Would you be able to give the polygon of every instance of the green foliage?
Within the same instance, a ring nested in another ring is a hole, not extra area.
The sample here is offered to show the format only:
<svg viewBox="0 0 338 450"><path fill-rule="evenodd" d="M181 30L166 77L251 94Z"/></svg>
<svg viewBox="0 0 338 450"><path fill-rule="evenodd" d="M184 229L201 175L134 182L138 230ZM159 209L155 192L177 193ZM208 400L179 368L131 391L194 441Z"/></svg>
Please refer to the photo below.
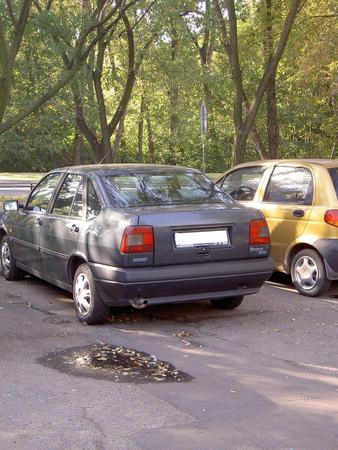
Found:
<svg viewBox="0 0 338 450"><path fill-rule="evenodd" d="M212 59L208 68L203 68L194 38L202 46L205 15L204 3L196 0L159 0L153 4L149 1L141 1L127 12L134 29L136 52L140 51L150 35L156 31L156 36L145 56L127 109L118 160L131 162L137 160L141 97L145 98L147 113L143 118L143 160L148 163L152 158L148 144L148 121L152 127L155 162L167 163L173 160L178 164L201 167L201 141L199 123L200 102L205 101L205 88L211 93L208 102L208 133L206 141L207 171L220 172L229 167L233 137L233 121L232 104L234 92L227 58L221 44L215 17L212 23L214 38ZM330 157L337 140L337 106L336 102L338 65L336 61L337 25L334 0L309 0L299 14L277 73L277 101L281 140L280 153L281 157ZM54 0L50 11L37 12L34 8L26 26L23 40L15 65L13 83L7 117L19 111L40 94L64 72L64 55L71 59L74 54L74 44L84 26L90 23L94 2L88 1L89 10L81 9L80 2ZM30 116L0 136L0 171L45 171L55 166L72 164L74 160L75 117L73 96L68 84L59 94ZM237 2L240 56L244 77L244 88L250 102L253 97L266 62L264 46L264 16L265 0ZM127 39L122 21L113 32L107 35L102 80L108 119L112 117L120 100L128 73ZM99 113L94 99L95 91L90 76L97 53L95 48L76 77L89 126L100 138ZM289 3L274 0L274 27L276 40ZM172 87L177 88L175 111L177 118L177 135L173 155L170 151L170 125L173 111L172 100ZM256 126L266 146L267 140L265 126L267 105L263 102L256 119ZM93 162L93 153L85 139L80 157L83 163ZM248 140L247 159L257 159L257 152L253 142ZM1 1L0 15L4 23L9 24L8 10ZM173 28L177 34L177 56L173 59ZM9 36L10 28L5 24L5 35Z"/></svg>

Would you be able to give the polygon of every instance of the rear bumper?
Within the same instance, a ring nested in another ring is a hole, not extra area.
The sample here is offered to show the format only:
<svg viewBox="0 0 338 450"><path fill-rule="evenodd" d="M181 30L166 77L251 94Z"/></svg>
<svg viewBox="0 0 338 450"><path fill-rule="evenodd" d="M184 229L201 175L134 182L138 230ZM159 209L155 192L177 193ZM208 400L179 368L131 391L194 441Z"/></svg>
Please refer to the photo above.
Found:
<svg viewBox="0 0 338 450"><path fill-rule="evenodd" d="M273 264L270 258L256 258L253 259L223 262L218 262L137 268L120 268L91 263L90 266L99 292L106 304L111 305L126 305L136 298L144 298L151 304L194 301L198 300L223 298L232 296L253 294L257 292L265 281L269 278L273 270Z"/></svg>
<svg viewBox="0 0 338 450"><path fill-rule="evenodd" d="M322 256L324 260L325 265L327 274L327 277L331 280L338 280L338 239L320 239L314 243L314 247L319 251Z"/></svg>

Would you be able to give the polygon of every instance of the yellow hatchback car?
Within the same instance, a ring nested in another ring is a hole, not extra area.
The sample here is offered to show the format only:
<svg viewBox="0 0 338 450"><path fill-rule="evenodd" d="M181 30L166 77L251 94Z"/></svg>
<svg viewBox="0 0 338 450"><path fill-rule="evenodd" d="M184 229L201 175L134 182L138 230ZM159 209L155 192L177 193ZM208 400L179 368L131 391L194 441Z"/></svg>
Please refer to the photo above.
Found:
<svg viewBox="0 0 338 450"><path fill-rule="evenodd" d="M266 217L271 233L272 254L276 271L281 271L291 275L294 286L301 294L314 297L322 294L328 290L332 280L338 280L338 160L307 160L269 160L246 163L234 167L216 181L218 186L240 203L260 209Z"/></svg>

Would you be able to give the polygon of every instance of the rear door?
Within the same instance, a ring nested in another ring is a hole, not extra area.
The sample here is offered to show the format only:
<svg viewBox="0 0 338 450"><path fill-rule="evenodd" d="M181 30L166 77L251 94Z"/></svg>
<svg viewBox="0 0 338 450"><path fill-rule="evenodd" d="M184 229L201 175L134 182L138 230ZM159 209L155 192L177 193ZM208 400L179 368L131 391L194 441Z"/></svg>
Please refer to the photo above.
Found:
<svg viewBox="0 0 338 450"><path fill-rule="evenodd" d="M83 220L83 177L78 174L73 174L69 173L64 179L52 206L43 223L41 234L41 255L43 272L48 277L68 284L67 265L69 256L74 252L82 226Z"/></svg>
<svg viewBox="0 0 338 450"><path fill-rule="evenodd" d="M301 235L306 227L312 209L314 188L313 176L310 168L284 165L277 165L274 169L262 198L254 205L261 209L267 220L271 234L272 250L272 257L276 263L281 263L284 258L285 251L289 243Z"/></svg>
<svg viewBox="0 0 338 450"><path fill-rule="evenodd" d="M42 270L40 254L40 239L41 229L45 220L48 207L55 189L59 182L62 174L60 172L56 173L52 173L43 178L31 193L26 204L24 209L20 210L13 216L13 220L9 232L14 238L14 255L17 261L29 268L39 272Z"/></svg>

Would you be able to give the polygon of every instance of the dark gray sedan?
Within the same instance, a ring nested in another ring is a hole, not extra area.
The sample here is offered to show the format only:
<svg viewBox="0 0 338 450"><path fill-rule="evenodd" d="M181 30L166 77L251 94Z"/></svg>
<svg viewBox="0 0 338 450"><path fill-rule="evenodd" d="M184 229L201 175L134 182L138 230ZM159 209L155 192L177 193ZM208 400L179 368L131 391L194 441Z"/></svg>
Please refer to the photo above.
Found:
<svg viewBox="0 0 338 450"><path fill-rule="evenodd" d="M46 175L29 195L24 206L12 201L5 202L5 210L0 219L2 273L7 280L17 280L28 272L73 293L77 314L80 320L90 324L103 323L111 306L133 305L136 309L157 303L194 301L207 299L220 308L233 309L240 305L245 295L256 293L272 272L269 231L265 219L259 211L241 206L224 193L210 180L197 170L180 167L152 165L99 165L56 169Z"/></svg>

